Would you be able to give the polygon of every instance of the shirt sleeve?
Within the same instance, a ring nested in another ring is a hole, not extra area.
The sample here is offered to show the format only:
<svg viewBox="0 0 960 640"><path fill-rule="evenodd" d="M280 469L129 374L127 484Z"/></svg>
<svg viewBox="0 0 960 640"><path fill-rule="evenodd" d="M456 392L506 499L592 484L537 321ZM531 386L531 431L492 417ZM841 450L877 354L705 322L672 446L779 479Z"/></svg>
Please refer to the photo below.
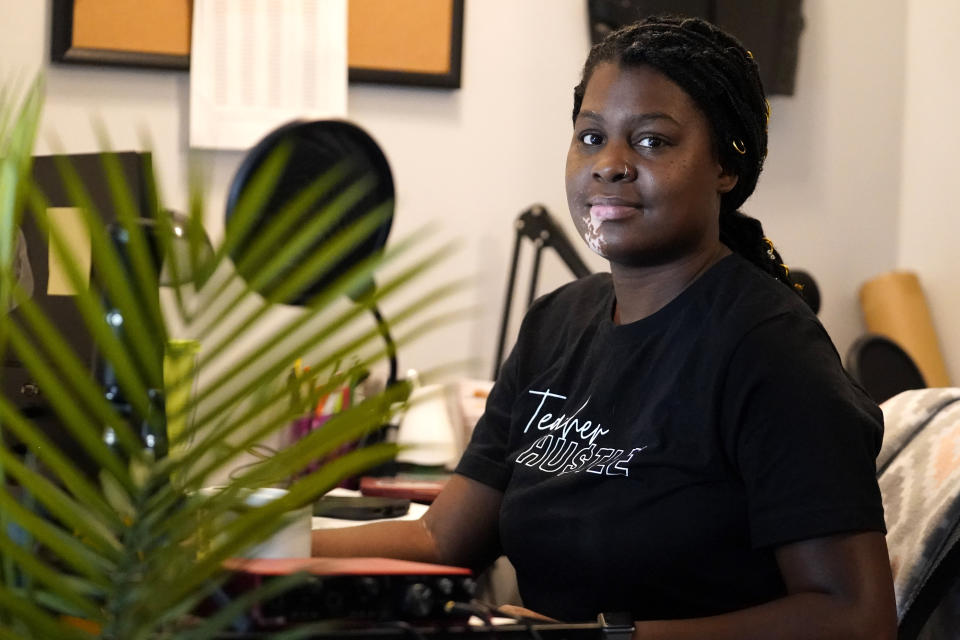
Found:
<svg viewBox="0 0 960 640"><path fill-rule="evenodd" d="M846 373L828 335L816 319L786 313L763 322L745 335L733 354L725 383L723 419L727 449L741 476L747 497L752 542L755 547L766 547L843 532L856 531L885 531L882 503L877 481L875 460L881 444L883 427L881 410Z"/></svg>
<svg viewBox="0 0 960 640"><path fill-rule="evenodd" d="M455 470L455 472L502 491L507 487L511 473L511 467L506 460L512 409L515 398L517 347L515 347L501 368L501 372L488 397L483 414L474 429L469 443Z"/></svg>

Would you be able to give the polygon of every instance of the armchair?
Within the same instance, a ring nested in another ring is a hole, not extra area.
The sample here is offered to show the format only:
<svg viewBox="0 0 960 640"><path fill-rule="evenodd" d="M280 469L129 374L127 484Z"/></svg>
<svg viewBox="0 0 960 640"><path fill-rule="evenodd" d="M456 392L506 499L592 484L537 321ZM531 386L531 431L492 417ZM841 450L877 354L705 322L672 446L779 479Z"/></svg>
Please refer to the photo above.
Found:
<svg viewBox="0 0 960 640"><path fill-rule="evenodd" d="M878 478L883 500L888 531L887 540L894 579L900 640L918 639L925 624L956 583L960 574L960 469L960 388L936 388L905 391L882 403L886 426L884 443L877 460Z"/></svg>

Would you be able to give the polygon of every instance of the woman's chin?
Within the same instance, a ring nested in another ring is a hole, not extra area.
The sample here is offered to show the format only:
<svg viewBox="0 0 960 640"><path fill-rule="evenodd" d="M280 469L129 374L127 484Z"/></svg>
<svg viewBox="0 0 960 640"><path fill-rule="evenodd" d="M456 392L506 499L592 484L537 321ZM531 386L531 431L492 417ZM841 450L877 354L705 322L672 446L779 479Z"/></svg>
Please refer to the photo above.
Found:
<svg viewBox="0 0 960 640"><path fill-rule="evenodd" d="M598 255L603 258L608 259L606 244L601 240L585 237L583 239L588 248Z"/></svg>

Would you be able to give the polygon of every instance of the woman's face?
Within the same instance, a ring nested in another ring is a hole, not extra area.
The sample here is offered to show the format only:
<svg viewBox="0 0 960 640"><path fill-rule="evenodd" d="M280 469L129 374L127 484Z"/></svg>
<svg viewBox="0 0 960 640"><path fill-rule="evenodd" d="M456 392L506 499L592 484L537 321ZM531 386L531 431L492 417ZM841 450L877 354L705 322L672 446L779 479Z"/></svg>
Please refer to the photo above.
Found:
<svg viewBox="0 0 960 640"><path fill-rule="evenodd" d="M610 62L597 65L588 83L567 157L566 185L569 208L577 229L592 250L614 263L630 266L647 266L663 264L718 249L720 196L735 186L736 176L726 174L720 165L706 117L682 88L650 66L623 67Z"/></svg>

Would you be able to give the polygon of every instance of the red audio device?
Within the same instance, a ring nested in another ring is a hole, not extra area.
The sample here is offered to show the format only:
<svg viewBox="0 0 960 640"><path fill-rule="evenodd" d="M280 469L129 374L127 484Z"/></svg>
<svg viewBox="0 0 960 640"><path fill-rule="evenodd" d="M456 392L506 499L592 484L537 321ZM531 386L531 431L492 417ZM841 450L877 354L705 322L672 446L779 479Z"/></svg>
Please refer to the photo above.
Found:
<svg viewBox="0 0 960 640"><path fill-rule="evenodd" d="M229 559L224 566L235 573L226 591L236 594L257 586L277 577L302 572L309 575L304 583L280 595L258 604L251 613L251 620L262 629L275 629L298 623L342 619L427 621L450 617L442 609L447 601L467 602L474 596L476 585L470 570L464 568L382 558L323 558Z"/></svg>

